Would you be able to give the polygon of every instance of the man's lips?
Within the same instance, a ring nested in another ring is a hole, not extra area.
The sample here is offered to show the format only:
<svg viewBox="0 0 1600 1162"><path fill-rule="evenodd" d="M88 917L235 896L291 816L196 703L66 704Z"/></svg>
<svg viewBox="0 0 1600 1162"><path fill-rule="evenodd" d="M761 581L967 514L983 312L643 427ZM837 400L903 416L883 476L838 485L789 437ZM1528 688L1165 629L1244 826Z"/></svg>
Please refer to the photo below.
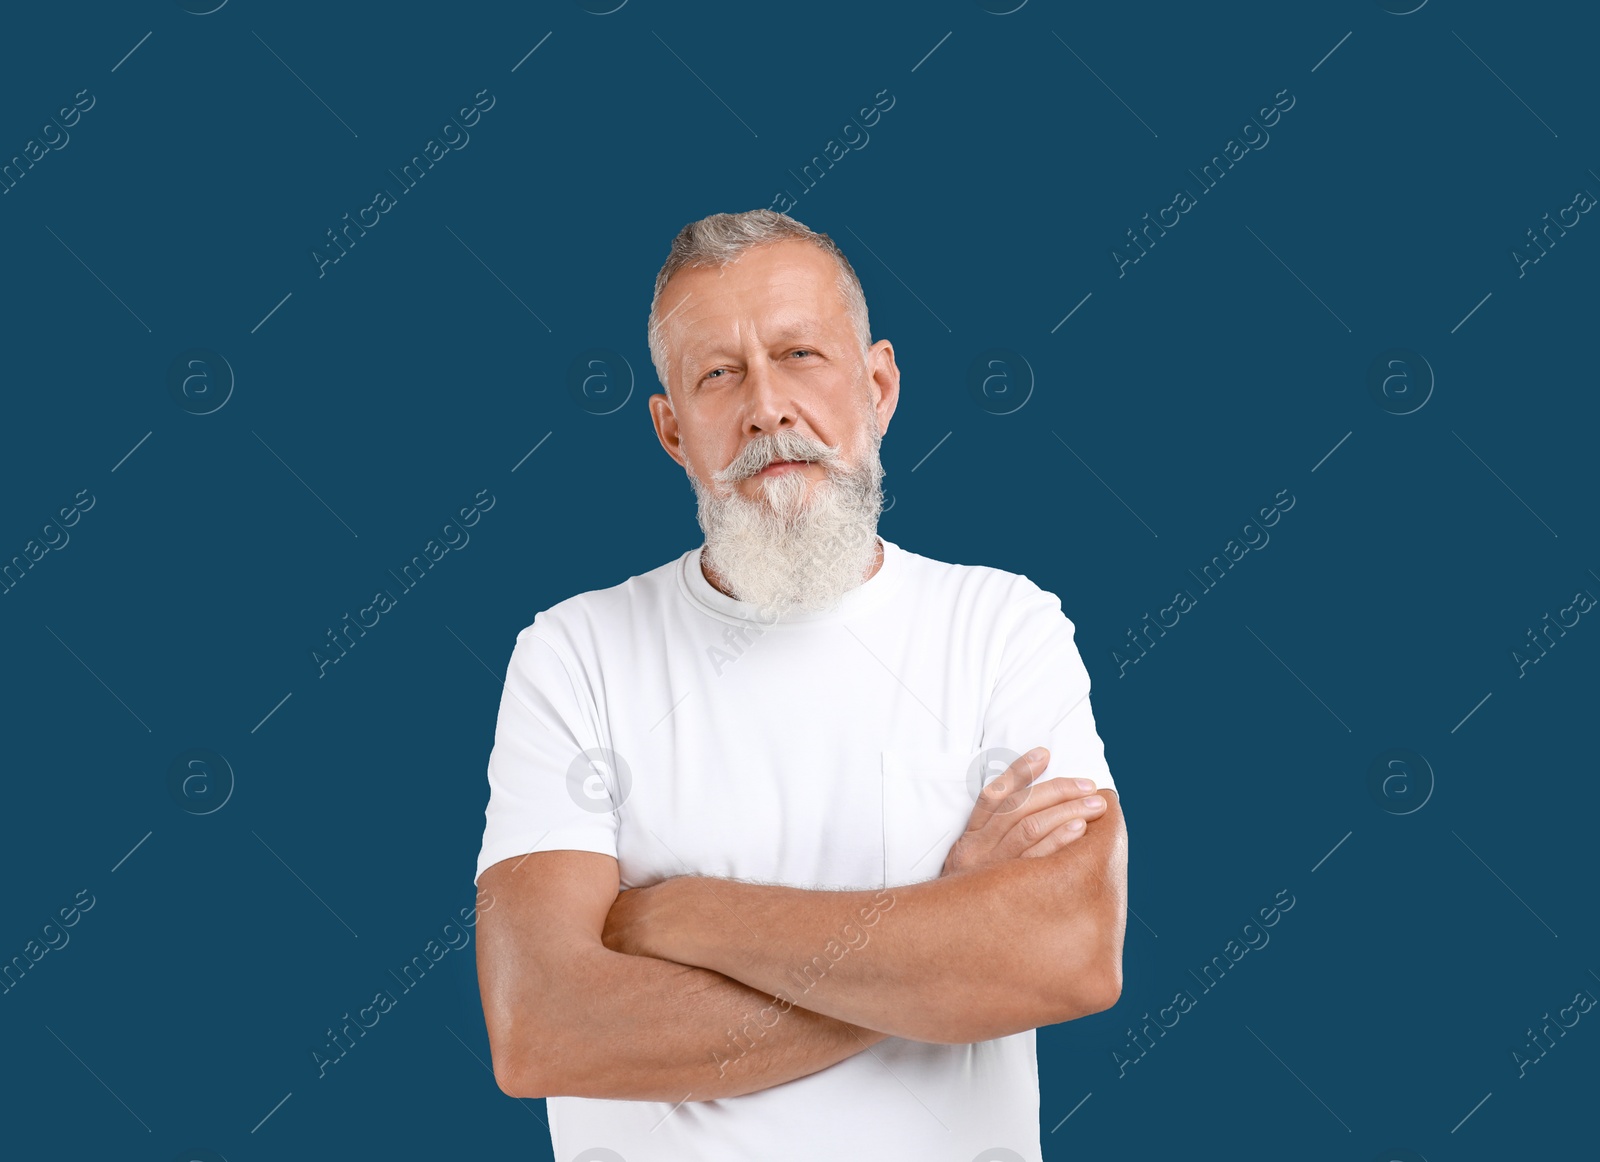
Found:
<svg viewBox="0 0 1600 1162"><path fill-rule="evenodd" d="M757 476L774 475L791 470L804 468L807 461L775 461L756 473Z"/></svg>

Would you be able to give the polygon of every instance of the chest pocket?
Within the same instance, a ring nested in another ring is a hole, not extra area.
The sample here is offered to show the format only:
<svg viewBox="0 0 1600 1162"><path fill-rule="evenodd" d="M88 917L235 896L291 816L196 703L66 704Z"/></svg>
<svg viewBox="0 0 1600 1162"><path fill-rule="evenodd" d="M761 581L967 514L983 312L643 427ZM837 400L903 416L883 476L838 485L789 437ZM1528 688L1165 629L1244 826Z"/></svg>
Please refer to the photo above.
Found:
<svg viewBox="0 0 1600 1162"><path fill-rule="evenodd" d="M937 878L952 844L965 828L976 800L977 784L968 772L979 752L908 748L881 750L885 886L904 885Z"/></svg>

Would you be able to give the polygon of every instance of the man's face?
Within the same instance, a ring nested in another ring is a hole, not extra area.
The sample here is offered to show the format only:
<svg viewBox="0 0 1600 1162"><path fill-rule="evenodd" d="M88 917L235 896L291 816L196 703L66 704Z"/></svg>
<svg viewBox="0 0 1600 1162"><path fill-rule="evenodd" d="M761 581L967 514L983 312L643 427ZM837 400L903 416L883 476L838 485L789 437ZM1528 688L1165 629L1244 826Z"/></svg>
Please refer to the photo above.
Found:
<svg viewBox="0 0 1600 1162"><path fill-rule="evenodd" d="M670 278L659 303L671 397L659 393L650 398L651 415L664 449L705 488L720 496L731 488L750 501L763 500L766 481L782 473L799 473L808 479L807 495L829 470L818 462L782 463L774 442L819 454L823 445L839 447L840 470L858 466L887 427L898 399L899 374L887 339L872 345L864 360L837 284L838 266L828 254L808 241L791 239L757 246L723 268L685 268Z"/></svg>

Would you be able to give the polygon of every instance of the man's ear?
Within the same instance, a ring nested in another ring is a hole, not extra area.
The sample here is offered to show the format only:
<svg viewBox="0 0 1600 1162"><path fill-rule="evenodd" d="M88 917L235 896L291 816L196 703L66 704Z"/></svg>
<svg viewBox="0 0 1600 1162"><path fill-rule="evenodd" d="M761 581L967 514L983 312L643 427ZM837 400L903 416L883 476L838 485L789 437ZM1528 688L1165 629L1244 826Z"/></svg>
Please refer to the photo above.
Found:
<svg viewBox="0 0 1600 1162"><path fill-rule="evenodd" d="M653 425L660 443L669 456L681 467L688 468L681 448L682 441L675 414L669 398L666 394L658 393L650 396L648 401Z"/></svg>
<svg viewBox="0 0 1600 1162"><path fill-rule="evenodd" d="M898 404L900 381L900 373L895 360L894 349L889 340L883 339L873 344L868 351L868 369L871 393L875 401L875 409L881 432L886 433L891 418Z"/></svg>

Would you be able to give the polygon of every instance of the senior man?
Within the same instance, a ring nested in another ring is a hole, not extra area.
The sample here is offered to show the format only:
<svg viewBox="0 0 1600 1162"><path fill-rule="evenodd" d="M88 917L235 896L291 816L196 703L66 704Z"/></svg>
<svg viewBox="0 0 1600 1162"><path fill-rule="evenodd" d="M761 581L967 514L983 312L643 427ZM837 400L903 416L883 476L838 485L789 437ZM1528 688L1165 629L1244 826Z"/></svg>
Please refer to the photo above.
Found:
<svg viewBox="0 0 1600 1162"><path fill-rule="evenodd" d="M657 277L647 333L662 393L648 400L656 434L695 492L705 544L618 585L561 600L517 634L487 769L490 791L476 881L495 901L479 920L478 972L497 1083L511 1096L545 1098L557 1162L857 1158L968 1162L984 1150L1041 1158L1035 1028L1105 1010L1119 998L1126 908L1126 827L1088 703L1089 679L1057 597L1018 573L925 558L880 537L880 443L899 400L900 376L889 340L872 341L861 283L833 240L779 213L714 214L683 227Z"/></svg>

